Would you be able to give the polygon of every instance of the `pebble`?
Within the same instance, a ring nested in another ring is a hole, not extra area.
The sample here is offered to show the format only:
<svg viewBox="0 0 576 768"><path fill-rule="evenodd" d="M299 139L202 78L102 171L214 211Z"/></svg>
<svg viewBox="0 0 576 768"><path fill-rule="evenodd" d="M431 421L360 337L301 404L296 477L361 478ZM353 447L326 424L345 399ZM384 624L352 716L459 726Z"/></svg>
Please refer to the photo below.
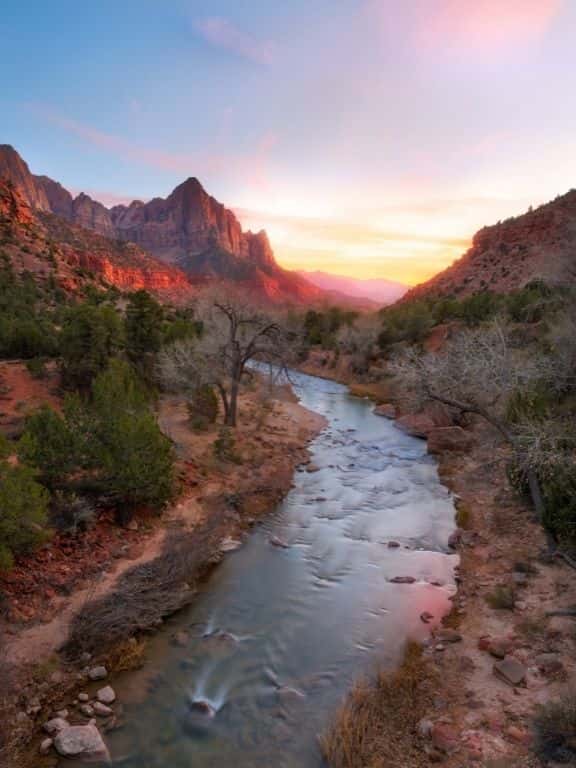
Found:
<svg viewBox="0 0 576 768"><path fill-rule="evenodd" d="M92 705L88 703L84 703L79 706L79 708L80 712L84 715L89 718L93 717L94 713L94 709Z"/></svg>
<svg viewBox="0 0 576 768"><path fill-rule="evenodd" d="M109 716L113 714L113 710L108 706L98 701L93 704L93 713L99 716L104 717Z"/></svg>
<svg viewBox="0 0 576 768"><path fill-rule="evenodd" d="M44 731L52 736L70 725L67 721L60 718L53 718L45 723L43 726Z"/></svg>
<svg viewBox="0 0 576 768"><path fill-rule="evenodd" d="M96 681L101 680L107 678L108 672L105 666L100 665L90 668L88 671L88 676L92 681Z"/></svg>
<svg viewBox="0 0 576 768"><path fill-rule="evenodd" d="M78 694L78 701L82 703L88 702L90 697L89 696L87 693L82 693Z"/></svg>

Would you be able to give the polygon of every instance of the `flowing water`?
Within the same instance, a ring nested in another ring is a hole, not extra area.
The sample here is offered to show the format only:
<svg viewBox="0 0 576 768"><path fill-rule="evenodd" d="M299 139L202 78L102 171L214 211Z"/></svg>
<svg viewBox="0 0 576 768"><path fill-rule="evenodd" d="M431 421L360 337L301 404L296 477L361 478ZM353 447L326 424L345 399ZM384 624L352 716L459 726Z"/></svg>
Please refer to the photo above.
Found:
<svg viewBox="0 0 576 768"><path fill-rule="evenodd" d="M455 521L451 496L439 482L435 462L426 454L425 443L401 433L386 419L373 415L370 402L351 397L340 384L298 374L293 382L303 405L326 416L329 424L311 445L312 460L319 471L298 470L293 489L270 517L254 529L241 549L228 555L203 586L194 604L177 616L152 644L149 662L142 672L127 673L115 686L126 712L126 726L108 737L113 757L127 768L318 768L322 763L317 738L355 678L379 665L397 665L407 638L423 639L430 628L419 617L426 610L438 620L448 609L456 557L446 554L446 543ZM189 641L177 648L168 638L177 630L187 630ZM201 699L215 711L213 718L190 705ZM415 576L414 584L391 583L394 576ZM272 536L289 545L286 549L271 544ZM401 546L388 547L390 540Z"/></svg>

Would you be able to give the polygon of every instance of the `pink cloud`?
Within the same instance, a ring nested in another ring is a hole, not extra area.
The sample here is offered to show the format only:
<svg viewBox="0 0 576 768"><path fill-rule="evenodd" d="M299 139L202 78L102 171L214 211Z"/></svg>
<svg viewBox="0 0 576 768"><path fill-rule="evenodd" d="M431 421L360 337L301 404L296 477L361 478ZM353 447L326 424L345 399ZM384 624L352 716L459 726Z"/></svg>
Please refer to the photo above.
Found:
<svg viewBox="0 0 576 768"><path fill-rule="evenodd" d="M227 19L220 17L210 17L195 21L195 27L210 44L220 47L256 64L266 64L270 62L273 50L273 44L269 41L262 41L242 31Z"/></svg>
<svg viewBox="0 0 576 768"><path fill-rule="evenodd" d="M417 23L417 39L420 44L437 46L446 44L478 50L493 49L510 45L531 43L541 37L564 5L564 0L435 0L431 3L422 5L428 10L420 12Z"/></svg>
<svg viewBox="0 0 576 768"><path fill-rule="evenodd" d="M27 108L35 114L95 147L123 159L169 172L175 172L184 177L192 175L200 176L222 174L229 178L234 172L242 177L244 184L261 190L269 187L267 170L271 152L278 140L278 135L271 133L264 133L256 142L254 149L243 154L204 152L176 153L142 146L128 139L104 132L84 123L71 119L44 105L28 104Z"/></svg>

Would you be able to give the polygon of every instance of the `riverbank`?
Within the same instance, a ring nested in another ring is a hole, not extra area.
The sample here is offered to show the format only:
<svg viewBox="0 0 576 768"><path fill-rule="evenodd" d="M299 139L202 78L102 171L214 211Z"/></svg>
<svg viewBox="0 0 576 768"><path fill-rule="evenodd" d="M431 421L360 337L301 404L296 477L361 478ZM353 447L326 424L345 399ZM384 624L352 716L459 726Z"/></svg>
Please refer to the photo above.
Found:
<svg viewBox="0 0 576 768"><path fill-rule="evenodd" d="M245 529L277 504L290 488L295 467L307 461L307 444L323 427L324 419L300 406L288 388L278 388L271 394L261 385L243 395L240 406L241 420L226 458L215 446L221 435L217 427L205 433L191 432L185 403L175 398L162 399L159 414L160 424L176 445L182 492L177 502L159 519L147 518L137 522L124 532L123 543L114 538L109 556L101 561L97 574L89 566L89 553L85 553L87 578L75 578L72 584L62 579L51 585L41 584L52 596L42 604L42 610L17 612L9 602L5 615L19 618L2 625L2 676L12 681L13 694L4 701L3 723L11 723L10 733L6 732L3 757L7 766L41 765L41 761L54 762L54 757L38 758L41 725L61 709L72 711L71 722L84 723L89 720L70 704L87 682L88 665L107 663L110 672L125 665L127 656L133 655L132 663L141 661L142 654L127 644L130 635L140 636L161 626L164 617L194 599L194 581L240 541ZM133 591L144 575L151 572L166 592ZM98 623L99 610L112 604L120 608L113 625ZM60 548L51 554L61 559L58 567L49 572L61 575L73 568ZM25 603L12 580L11 603Z"/></svg>
<svg viewBox="0 0 576 768"><path fill-rule="evenodd" d="M529 507L509 485L505 471L509 453L496 434L481 422L467 426L465 438L434 445L440 477L456 497L458 530L450 542L460 554L459 587L451 612L425 644L422 656L428 671L413 690L414 710L419 712L418 722L405 719L409 734L401 734L405 748L403 768L440 763L452 768L470 765L513 768L541 765L534 754L543 750L543 733L535 724L535 714L561 698L576 673L574 618L552 614L576 605L576 587L573 571L560 561L546 555L545 535ZM360 750L345 751L351 733L339 734L336 729L347 729L354 718L368 717L362 735L365 755L378 754L374 768L386 768L398 764L387 755L382 742L382 730L373 719L379 706L383 718L390 719L390 702L382 701L382 680L351 693L330 732L330 765L336 768L358 768L363 764ZM350 386L352 392L384 401L389 384ZM569 728L557 712L546 725L557 730L562 744L562 729ZM421 686L434 689L426 712L422 712ZM426 426L426 420L407 415L405 424ZM395 406L381 409L393 414Z"/></svg>

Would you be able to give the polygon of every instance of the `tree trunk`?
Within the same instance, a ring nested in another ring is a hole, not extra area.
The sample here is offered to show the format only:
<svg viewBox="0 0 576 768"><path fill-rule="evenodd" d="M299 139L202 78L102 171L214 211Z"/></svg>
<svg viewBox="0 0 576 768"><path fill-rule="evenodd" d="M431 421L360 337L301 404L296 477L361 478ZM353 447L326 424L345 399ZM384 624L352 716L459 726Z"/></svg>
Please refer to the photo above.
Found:
<svg viewBox="0 0 576 768"><path fill-rule="evenodd" d="M231 384L230 395L230 399L228 412L225 416L225 424L228 426L235 427L237 419L237 407L239 388L239 381L233 380Z"/></svg>

